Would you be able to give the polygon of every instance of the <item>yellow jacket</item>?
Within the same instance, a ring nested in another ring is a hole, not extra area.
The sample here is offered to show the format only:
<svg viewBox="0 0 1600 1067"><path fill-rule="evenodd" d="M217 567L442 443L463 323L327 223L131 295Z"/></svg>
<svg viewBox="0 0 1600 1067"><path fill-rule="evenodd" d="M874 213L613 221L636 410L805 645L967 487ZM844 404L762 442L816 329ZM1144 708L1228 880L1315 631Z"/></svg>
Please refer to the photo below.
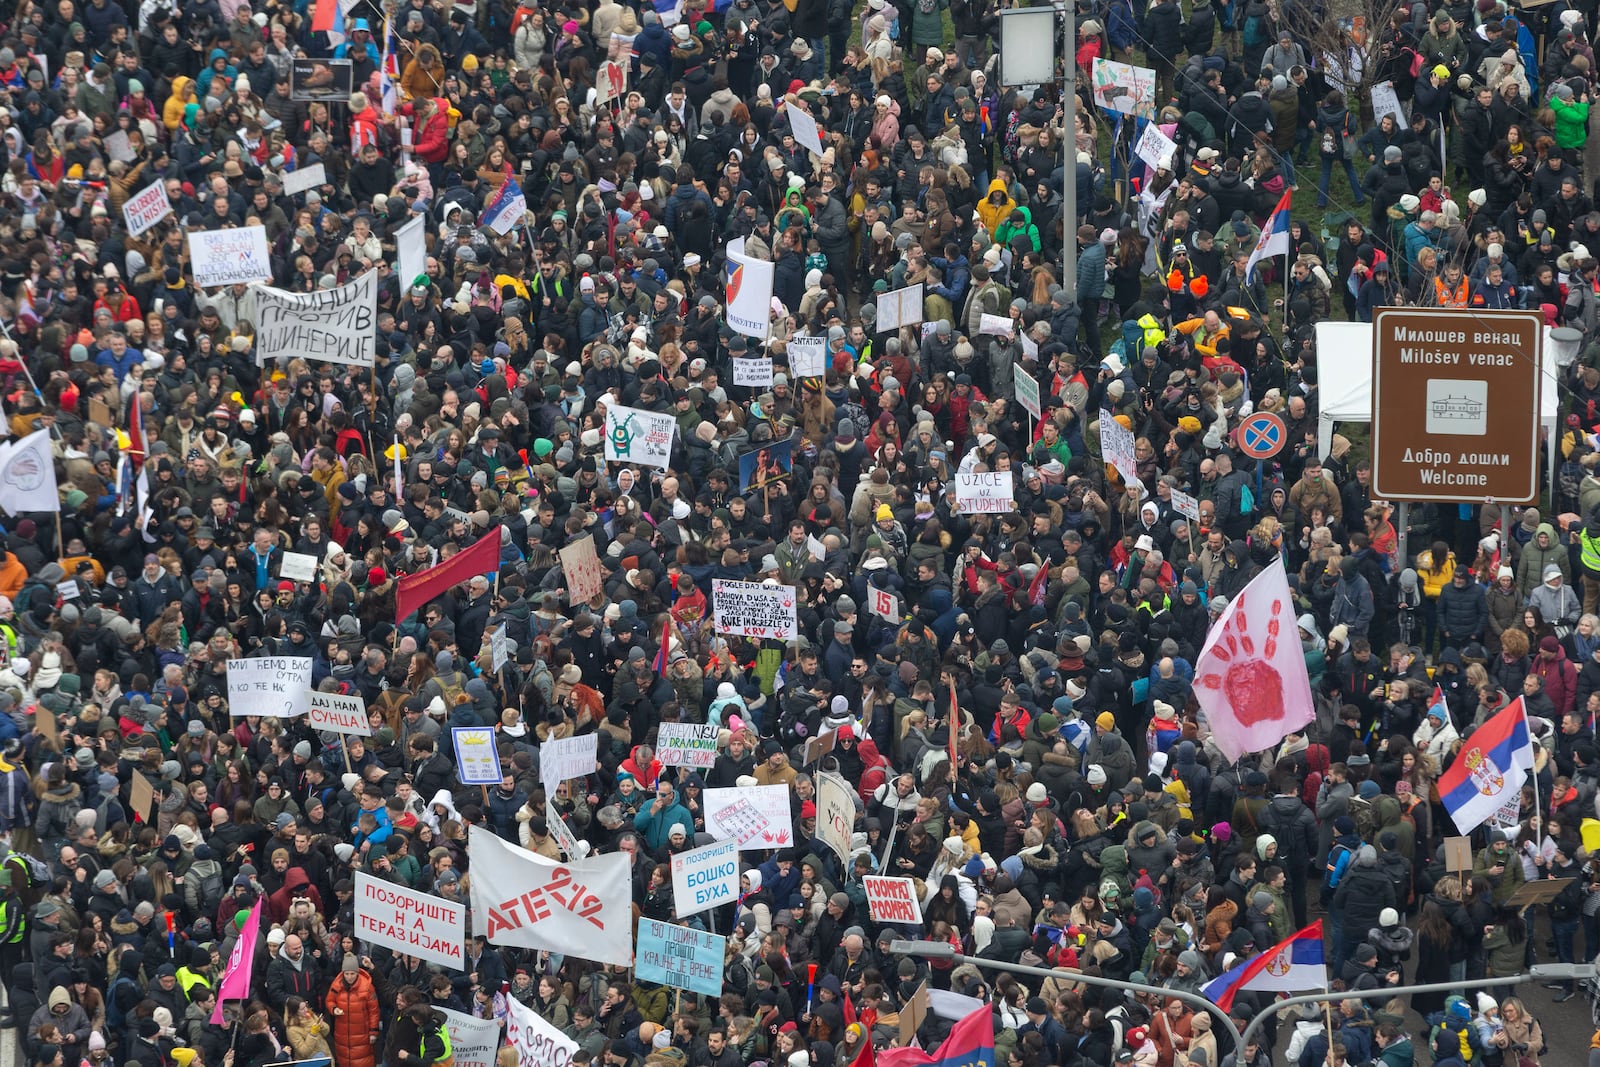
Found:
<svg viewBox="0 0 1600 1067"><path fill-rule="evenodd" d="M1435 572L1431 549L1418 554L1416 561L1416 569L1422 588L1423 595L1430 599L1436 599L1444 587L1451 583L1455 569L1455 559L1453 553L1448 554L1447 558L1439 569Z"/></svg>
<svg viewBox="0 0 1600 1067"><path fill-rule="evenodd" d="M999 225L1008 218L1017 205L1009 194L1004 179L997 178L991 181L988 192L975 208L986 232L992 237ZM994 193L1002 194L1002 201L996 205L992 199Z"/></svg>
<svg viewBox="0 0 1600 1067"><path fill-rule="evenodd" d="M194 80L184 76L179 76L173 79L169 96L163 107L163 124L169 132L176 132L182 121L186 105L195 98L193 94L195 84Z"/></svg>

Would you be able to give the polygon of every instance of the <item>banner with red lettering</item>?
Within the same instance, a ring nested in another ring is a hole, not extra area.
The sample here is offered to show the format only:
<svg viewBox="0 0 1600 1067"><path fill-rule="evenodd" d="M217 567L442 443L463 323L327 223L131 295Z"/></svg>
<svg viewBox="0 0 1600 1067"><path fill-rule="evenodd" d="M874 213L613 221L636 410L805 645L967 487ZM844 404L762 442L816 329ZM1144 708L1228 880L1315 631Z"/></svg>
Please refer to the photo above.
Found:
<svg viewBox="0 0 1600 1067"><path fill-rule="evenodd" d="M911 880L907 878L876 876L865 876L862 883L867 897L871 921L880 923L919 924L923 921L921 908Z"/></svg>
<svg viewBox="0 0 1600 1067"><path fill-rule="evenodd" d="M469 581L473 576L495 572L499 563L501 536L498 528L494 528L472 545L449 559L425 571L402 577L397 581L396 596L396 622L402 621L430 600L454 586Z"/></svg>
<svg viewBox="0 0 1600 1067"><path fill-rule="evenodd" d="M464 969L464 944L466 937L466 909L462 904L407 888L357 871L355 878L355 934L360 939L449 967Z"/></svg>
<svg viewBox="0 0 1600 1067"><path fill-rule="evenodd" d="M471 898L474 932L484 934L491 943L552 951L590 960L627 966L632 964L631 872L627 854L613 853L565 863L553 861L508 843L491 832L471 826L468 852L471 874Z"/></svg>

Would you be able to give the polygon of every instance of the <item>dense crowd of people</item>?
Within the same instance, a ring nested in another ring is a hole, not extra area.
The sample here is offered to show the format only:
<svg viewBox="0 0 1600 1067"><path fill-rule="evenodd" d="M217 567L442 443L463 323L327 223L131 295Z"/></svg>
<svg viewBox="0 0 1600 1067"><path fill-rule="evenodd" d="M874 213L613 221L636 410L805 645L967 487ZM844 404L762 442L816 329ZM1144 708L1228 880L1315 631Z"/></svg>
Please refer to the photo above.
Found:
<svg viewBox="0 0 1600 1067"><path fill-rule="evenodd" d="M488 1018L513 997L572 1038L578 1067L842 1067L900 1039L900 1014L920 986L989 1002L1006 1067L1155 1067L1539 1064L1544 1006L1577 988L1355 998L1269 1021L1254 1045L1237 1050L1210 1014L1154 989L1193 992L1320 917L1335 992L1519 975L1533 959L1590 960L1600 951L1600 876L1582 826L1598 814L1600 686L1600 225L1585 171L1594 5L1405 4L1361 38L1307 3L1109 0L1073 10L1082 95L1000 84L997 6L987 0L463 2L17 0L0 33L5 415L12 436L49 432L61 507L3 518L0 691L0 947L11 1021L35 1067L256 1067L292 1060L361 1067L451 1064L443 1007ZM1536 311L1584 336L1561 380L1560 472L1541 509L1419 504L1403 545L1358 441L1317 449L1318 360L1313 324L1398 305ZM473 940L458 971L355 939L355 872L468 903L470 826L542 854L627 852L636 914L728 933L721 998L659 987L618 966ZM1283 560L1318 715L1270 750L1228 761L1194 695L1195 667L1212 624L1273 559ZM257 285L197 288L189 234L263 226L273 287L308 294L377 274L373 365L257 357ZM707 840L705 789L787 785L797 845L743 854L737 903L685 918L675 910L669 858ZM1474 833L1469 864L1451 863L1437 782L1473 729L1520 696L1538 747L1516 820ZM265 654L309 657L316 689L364 699L369 737L229 711L228 663ZM1155 162L1129 152L1138 128L1092 106L1089 77L1101 57L1154 71L1150 114L1177 147ZM718 632L713 584L731 579L793 588L800 638L762 641ZM666 469L607 461L607 408L668 413L676 426ZM1317 234L1301 193L1288 262L1249 263L1267 217L1315 159L1333 234ZM749 338L726 324L727 244L774 270L769 328ZM499 562L400 618L397 588L491 535ZM211 1025L222 969L262 900L251 995ZM816 837L822 774L842 775L858 801L848 857ZM714 765L663 769L655 747L663 723L715 723ZM492 728L503 778L485 791L461 783L452 729ZM869 873L912 878L922 924L874 923L861 881ZM597 768L548 792L538 775L542 744L595 733ZM1010 472L1014 509L975 515L956 506L957 474ZM558 553L589 537L604 570L601 592L577 602ZM1258 463L1233 432L1255 410L1282 416L1288 446ZM994 967L893 954L898 936L939 941ZM425 218L425 270L402 273L396 230ZM122 209L157 183L171 212L142 229ZM923 308L883 331L880 302L919 284ZM826 338L824 374L794 374L790 343ZM1133 437L1136 470L1106 464L1109 419ZM771 386L734 385L735 359L773 359ZM1511 894L1542 879L1570 879L1554 899L1527 910ZM1242 1028L1275 994L1245 990L1230 1009ZM954 1021L931 1012L917 1034L932 1049ZM1074 981L1092 973L1150 988L1134 993ZM1383 81L1407 115L1369 111ZM808 762L806 743L832 730L833 753ZM740 458L762 451L757 489Z"/></svg>

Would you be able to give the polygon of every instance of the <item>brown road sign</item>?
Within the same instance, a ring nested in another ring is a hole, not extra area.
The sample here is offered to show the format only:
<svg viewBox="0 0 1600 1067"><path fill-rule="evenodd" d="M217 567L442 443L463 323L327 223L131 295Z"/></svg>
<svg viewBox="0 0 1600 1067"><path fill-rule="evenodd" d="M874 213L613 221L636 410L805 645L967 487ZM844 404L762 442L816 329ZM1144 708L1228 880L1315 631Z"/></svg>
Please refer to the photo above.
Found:
<svg viewBox="0 0 1600 1067"><path fill-rule="evenodd" d="M1543 329L1538 312L1384 308L1374 312L1372 457L1374 496L1387 499L1451 502L1529 503L1539 492L1539 443Z"/></svg>

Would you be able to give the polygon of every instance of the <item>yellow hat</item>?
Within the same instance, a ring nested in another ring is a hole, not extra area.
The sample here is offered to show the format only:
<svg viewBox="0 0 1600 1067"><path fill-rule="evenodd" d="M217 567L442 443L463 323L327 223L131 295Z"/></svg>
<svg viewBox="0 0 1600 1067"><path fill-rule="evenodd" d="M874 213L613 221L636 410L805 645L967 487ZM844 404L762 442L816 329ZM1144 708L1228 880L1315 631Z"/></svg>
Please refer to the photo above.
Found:
<svg viewBox="0 0 1600 1067"><path fill-rule="evenodd" d="M464 72L476 72L479 68L479 62L475 55L469 54L461 60L461 67Z"/></svg>
<svg viewBox="0 0 1600 1067"><path fill-rule="evenodd" d="M1116 726L1115 719L1112 713L1106 711L1100 713L1096 718L1096 725L1101 729L1107 731L1113 731Z"/></svg>
<svg viewBox="0 0 1600 1067"><path fill-rule="evenodd" d="M875 511L875 520L880 521L893 520L893 515L892 509L887 504L880 504Z"/></svg>
<svg viewBox="0 0 1600 1067"><path fill-rule="evenodd" d="M170 1055L173 1061L180 1067L189 1067L197 1057L197 1053L195 1049L187 1047L176 1047L171 1050Z"/></svg>
<svg viewBox="0 0 1600 1067"><path fill-rule="evenodd" d="M1178 429L1183 432L1191 434L1191 435L1200 433L1202 429L1202 425L1196 416L1181 416L1178 422Z"/></svg>

